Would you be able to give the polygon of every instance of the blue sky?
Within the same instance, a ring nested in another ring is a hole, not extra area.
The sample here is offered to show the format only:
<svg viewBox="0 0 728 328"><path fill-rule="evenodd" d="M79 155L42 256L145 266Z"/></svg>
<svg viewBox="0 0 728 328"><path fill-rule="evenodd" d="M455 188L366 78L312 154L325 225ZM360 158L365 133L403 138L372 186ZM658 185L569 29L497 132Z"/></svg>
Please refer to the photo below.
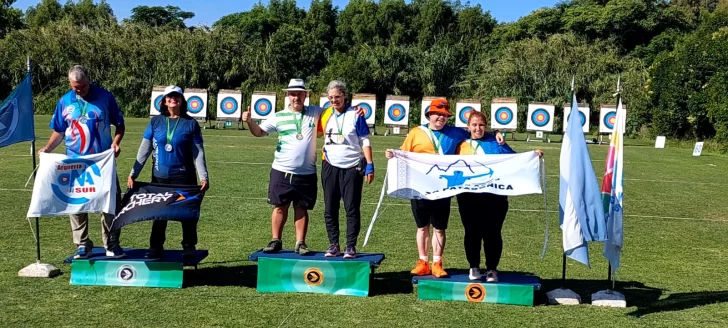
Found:
<svg viewBox="0 0 728 328"><path fill-rule="evenodd" d="M175 1L163 0L148 0L144 1L134 0L107 0L119 20L130 16L131 9L139 5L156 6L165 6L170 4L179 7L183 10L195 12L196 16L192 19L187 21L187 25L211 25L222 16L232 13L249 10L259 0L179 0ZM553 6L560 1L554 0L470 0L471 5L479 4L486 10L490 10L491 14L499 21L504 22L514 21L536 9ZM13 6L24 10L39 3L39 0L18 0ZM333 0L334 5L343 9L349 0ZM307 8L311 0L297 0L299 7ZM261 0L262 3L267 4L268 0ZM60 3L65 3L65 0L61 0ZM463 4L468 0L462 0Z"/></svg>

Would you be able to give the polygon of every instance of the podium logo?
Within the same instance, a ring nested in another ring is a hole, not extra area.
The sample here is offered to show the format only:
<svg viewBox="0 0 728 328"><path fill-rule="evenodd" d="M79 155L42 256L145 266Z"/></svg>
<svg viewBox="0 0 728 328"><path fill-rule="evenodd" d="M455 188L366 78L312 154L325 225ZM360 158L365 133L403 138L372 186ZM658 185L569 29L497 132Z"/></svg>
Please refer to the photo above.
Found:
<svg viewBox="0 0 728 328"><path fill-rule="evenodd" d="M129 265L121 265L117 271L117 278L120 282L125 283L132 283L135 279L137 275L137 273L133 266Z"/></svg>
<svg viewBox="0 0 728 328"><path fill-rule="evenodd" d="M322 271L317 268L308 268L304 273L304 280L308 285L313 286L317 286L321 285L324 279L324 275L323 275Z"/></svg>
<svg viewBox="0 0 728 328"><path fill-rule="evenodd" d="M483 286L479 284L471 284L466 287L465 291L465 295L468 301L478 303L483 301L486 295L486 292Z"/></svg>

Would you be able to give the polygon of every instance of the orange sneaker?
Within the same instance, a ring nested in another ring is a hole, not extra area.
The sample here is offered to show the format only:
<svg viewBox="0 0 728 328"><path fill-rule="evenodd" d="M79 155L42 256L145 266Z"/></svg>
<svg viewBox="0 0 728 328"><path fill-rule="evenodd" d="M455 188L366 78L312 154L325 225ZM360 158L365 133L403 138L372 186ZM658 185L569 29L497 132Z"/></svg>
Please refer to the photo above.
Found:
<svg viewBox="0 0 728 328"><path fill-rule="evenodd" d="M447 272L443 269L442 264L442 260L433 263L432 269L432 273L435 277L439 278L446 277L448 276Z"/></svg>
<svg viewBox="0 0 728 328"><path fill-rule="evenodd" d="M411 272L412 275L421 276L432 274L431 273L430 267L428 261L419 259L421 260L418 260L416 265L414 269Z"/></svg>

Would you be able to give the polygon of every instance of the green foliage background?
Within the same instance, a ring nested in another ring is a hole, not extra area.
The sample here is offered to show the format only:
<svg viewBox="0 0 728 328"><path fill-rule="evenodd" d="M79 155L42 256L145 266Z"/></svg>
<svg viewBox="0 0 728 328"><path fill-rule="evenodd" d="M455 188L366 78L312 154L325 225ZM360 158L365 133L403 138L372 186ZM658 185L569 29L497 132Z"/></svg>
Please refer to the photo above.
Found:
<svg viewBox="0 0 728 328"><path fill-rule="evenodd" d="M333 7L330 0L313 0L307 11L297 7L294 0L271 0L267 6L255 5L252 10L224 16L211 27L186 27L183 21L195 15L175 7L136 7L131 17L119 23L106 1L83 0L61 4L54 0L45 0L23 12L10 7L15 0L1 0L0 5L0 99L7 95L25 74L26 55L31 56L37 112L50 114L58 97L67 90L66 71L72 64L81 63L90 69L93 81L114 92L127 116L146 116L152 86L175 84L185 87L207 88L212 96L220 89L239 89L248 99L253 90L279 90L291 78L303 77L314 91L322 92L331 79L344 79L353 92L375 93L381 105L387 94L408 95L416 105L423 96L444 96L452 99L479 98L486 106L493 97L517 97L521 105L518 124L525 128L525 105L531 101L551 102L559 106L568 101L571 78L576 77L577 97L592 107L592 126L597 129L599 104L613 103L617 77L623 77L623 98L628 105L628 131L632 136L650 137L662 135L685 140L715 139L724 152L728 150L728 0L575 0L540 9L512 23L500 23L479 6L464 5L458 1L424 0L380 0L352 0L343 8ZM409 122L419 122L419 106L413 105ZM214 116L216 101L211 95L208 110Z"/></svg>

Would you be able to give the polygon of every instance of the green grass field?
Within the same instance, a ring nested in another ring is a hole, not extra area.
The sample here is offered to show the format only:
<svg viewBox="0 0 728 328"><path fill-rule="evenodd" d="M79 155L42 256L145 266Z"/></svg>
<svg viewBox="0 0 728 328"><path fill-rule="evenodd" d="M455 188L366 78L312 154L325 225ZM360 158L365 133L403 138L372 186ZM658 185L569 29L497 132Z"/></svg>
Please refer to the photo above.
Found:
<svg viewBox="0 0 728 328"><path fill-rule="evenodd" d="M414 326L429 327L465 325L507 327L686 327L728 327L728 201L727 157L709 153L695 159L690 148L653 149L652 142L627 140L625 153L625 248L617 286L627 297L628 309L599 308L590 306L545 306L543 293L537 296L538 306L530 307L418 300L408 273L416 260L415 229L408 202L387 197L369 245L359 251L387 253L372 283L370 298L306 294L260 294L256 292L256 266L246 258L270 240L270 205L266 204L268 175L276 139L253 137L245 130L203 130L212 185L203 203L198 248L211 251L185 289L163 289L69 286L70 266L61 262L75 251L67 217L41 218L42 261L58 266L63 274L53 279L18 278L17 271L35 260L35 241L26 217L32 186L24 186L32 167L28 142L0 149L3 168L0 173L0 321L4 327L78 326L129 327L182 326L277 327ZM509 142L518 152L542 147L547 163L548 216L551 233L546 258L540 259L544 228L542 195L510 197L510 210L504 229L504 252L500 270L532 273L541 277L544 291L558 287L561 270L561 236L558 226L558 160L560 144ZM568 287L580 293L584 302L589 302L591 293L606 288L607 263L601 255L601 244L591 246L591 270L571 260L568 264ZM361 242L374 210L385 172L384 149L401 145L401 136L373 137L377 181L364 188ZM129 119L118 165L120 178L127 176L148 119ZM445 267L467 268L462 242L463 232L456 208L452 208ZM323 204L319 193L319 203L311 214L308 243L312 249L323 250L328 246L323 220ZM124 247L147 248L150 225L149 221L126 226L120 239ZM595 170L601 177L607 146L589 145ZM170 223L166 248L180 248L181 230L178 223ZM38 149L47 141L49 117L37 117ZM91 237L100 246L100 219L92 220ZM284 248L293 248L293 227L290 221L284 236ZM149 164L141 177L149 177Z"/></svg>

